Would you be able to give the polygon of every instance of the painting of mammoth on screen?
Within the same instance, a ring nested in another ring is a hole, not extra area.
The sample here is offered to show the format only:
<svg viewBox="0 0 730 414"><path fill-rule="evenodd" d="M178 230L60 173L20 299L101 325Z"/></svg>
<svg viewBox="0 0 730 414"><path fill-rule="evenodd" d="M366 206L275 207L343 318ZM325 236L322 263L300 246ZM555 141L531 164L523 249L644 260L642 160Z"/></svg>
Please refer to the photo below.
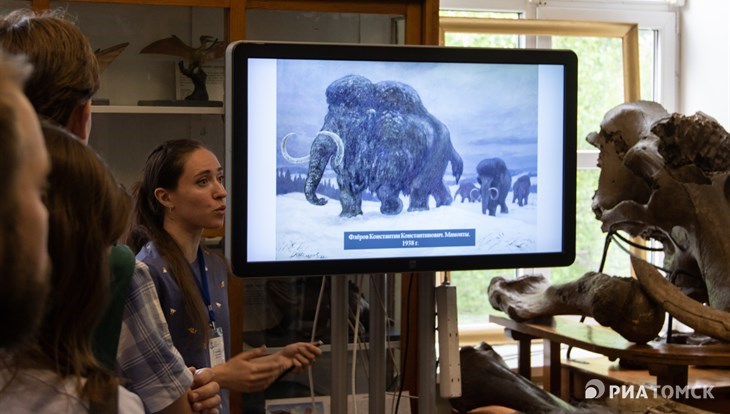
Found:
<svg viewBox="0 0 730 414"><path fill-rule="evenodd" d="M282 259L305 260L348 256L343 250L343 234L350 232L473 229L475 237L472 245L460 247L454 254L533 252L536 248L536 226L539 197L533 197L523 206L507 208L514 180L528 175L535 184L528 190L538 195L537 130L537 70L496 67L492 72L474 68L422 67L416 63L344 62L340 65L318 65L318 61L280 61L277 67L276 137L277 153L276 207L277 253ZM500 159L507 172L494 182L478 169L480 162L490 158ZM403 256L403 250L373 248L373 257ZM415 255L428 254L429 247L421 247ZM453 202L466 196L468 203Z"/></svg>
<svg viewBox="0 0 730 414"><path fill-rule="evenodd" d="M320 183L326 166L332 158L332 167L336 174L342 208L341 217L352 217L362 214L362 193L367 190L376 195L381 204L380 213L391 215L399 214L402 209L400 194L410 195L409 211L428 210L429 197L433 196L437 207L451 204L452 197L443 180L444 172L449 162L456 184L463 173L463 160L452 145L448 128L425 109L417 92L407 84L394 81L382 81L374 84L367 78L357 75L348 75L331 83L325 92L329 109L324 124L312 143L309 156L294 158L286 151L286 140L294 134L289 132L282 140L281 151L285 159L291 163L310 162L304 188L305 197L311 204L322 205L327 203L326 199L317 197L315 193Z"/></svg>

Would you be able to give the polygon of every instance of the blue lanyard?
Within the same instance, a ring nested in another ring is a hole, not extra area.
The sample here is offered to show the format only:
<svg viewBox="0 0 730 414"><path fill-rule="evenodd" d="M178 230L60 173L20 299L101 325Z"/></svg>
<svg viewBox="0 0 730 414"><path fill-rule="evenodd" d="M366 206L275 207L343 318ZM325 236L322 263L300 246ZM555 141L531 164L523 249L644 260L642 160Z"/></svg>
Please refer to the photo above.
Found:
<svg viewBox="0 0 730 414"><path fill-rule="evenodd" d="M210 320L213 327L215 326L215 317L211 303L211 300L208 286L207 273L202 248L199 247L197 254L197 258L200 272L200 282L196 278L196 283L197 283L205 304L208 310Z"/></svg>

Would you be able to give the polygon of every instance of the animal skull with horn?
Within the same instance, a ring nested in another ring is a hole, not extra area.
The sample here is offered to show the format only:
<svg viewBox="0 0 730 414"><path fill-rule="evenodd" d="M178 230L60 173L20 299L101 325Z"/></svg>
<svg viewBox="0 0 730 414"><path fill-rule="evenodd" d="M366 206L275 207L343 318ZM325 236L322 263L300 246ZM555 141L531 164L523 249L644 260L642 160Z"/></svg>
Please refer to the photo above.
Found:
<svg viewBox="0 0 730 414"><path fill-rule="evenodd" d="M539 275L516 280L494 279L489 289L490 304L506 312L514 319L521 320L542 316L574 313L592 316L599 322L613 328L629 340L640 342L651 340L661 328L665 311L697 332L721 340L730 341L730 213L730 137L716 120L702 113L686 116L668 113L659 104L642 101L620 105L606 113L599 132L590 134L586 139L600 150L599 163L601 170L598 187L593 199L592 208L604 231L622 230L633 236L662 242L668 278L664 278L654 267L640 259L632 258L636 279L613 277L598 273L588 273L578 280L552 287Z"/></svg>

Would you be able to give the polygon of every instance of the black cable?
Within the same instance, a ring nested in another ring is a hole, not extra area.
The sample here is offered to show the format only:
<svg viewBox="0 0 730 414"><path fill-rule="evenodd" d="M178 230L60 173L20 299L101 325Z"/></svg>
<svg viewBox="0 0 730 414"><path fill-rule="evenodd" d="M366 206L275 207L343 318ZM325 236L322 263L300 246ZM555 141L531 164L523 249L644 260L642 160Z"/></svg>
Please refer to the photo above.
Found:
<svg viewBox="0 0 730 414"><path fill-rule="evenodd" d="M614 239L614 235L617 235L617 233L612 227L607 233L605 238L604 245L602 251L602 256L599 264L598 271L599 273L603 273L607 259L608 251L611 243ZM571 344L567 349L566 354L566 359L570 360L570 357L573 347ZM584 323L587 315L582 315L578 323ZM624 239L619 234L619 238ZM617 244L624 249L618 242Z"/></svg>
<svg viewBox="0 0 730 414"><path fill-rule="evenodd" d="M640 245L622 236L618 232L613 232L612 235L627 243L631 246L637 249L647 251L654 251L659 252L663 251L663 248L652 248ZM616 240L616 245L622 250L630 256L636 258L640 258L630 250L617 241ZM670 270L652 263L648 263L652 266L657 269L662 271L666 274L670 274L672 272Z"/></svg>
<svg viewBox="0 0 730 414"><path fill-rule="evenodd" d="M612 240L613 230L610 230L607 234L604 243L601 260L599 266L598 273L602 273L604 268L607 257L609 247Z"/></svg>
<svg viewBox="0 0 730 414"><path fill-rule="evenodd" d="M607 232L602 252L602 256L599 265L598 272L603 274L603 272L607 258L608 251L610 244L613 239L614 230L612 229ZM570 360L570 358L573 347L572 345L569 345L566 351L566 359ZM584 323L586 316L582 314L579 323Z"/></svg>
<svg viewBox="0 0 730 414"><path fill-rule="evenodd" d="M638 257L632 252L620 243L614 239L617 238L632 247L639 250L655 252L663 252L665 248L654 248L639 244L622 235L616 230L611 228L607 233L598 272L603 273L607 257L608 251L611 241L615 241L618 247L632 257ZM679 270L673 272L661 266L650 263L651 266L665 273L665 276L673 285L678 275L686 272ZM667 332L666 334L668 344L672 335L671 331L673 318L670 313L668 319ZM570 359L570 355L573 347L569 346L566 352L566 359ZM584 323L586 316L581 314L580 323Z"/></svg>
<svg viewBox="0 0 730 414"><path fill-rule="evenodd" d="M395 413L399 413L399 406L405 383L404 378L407 365L407 358L409 346L410 319L411 297L414 276L410 275L407 292L405 330L405 342L403 352L403 356L402 367L400 375L400 384L395 407ZM403 338L404 333L401 331L401 338Z"/></svg>
<svg viewBox="0 0 730 414"><path fill-rule="evenodd" d="M614 231L614 235L626 243L635 248L646 251L650 251L661 252L665 250L662 248L652 248L635 243ZM660 266L649 263L655 268L664 272L667 279L674 285L678 274L687 273L681 270L673 271ZM666 342L670 344L672 336L672 332L673 318L671 314L668 314L666 332ZM623 250L633 257L637 256L617 242L617 245Z"/></svg>
<svg viewBox="0 0 730 414"><path fill-rule="evenodd" d="M609 233L635 248L642 250L648 251L661 252L665 250L662 248L654 248L639 244L623 236L619 233L616 231L611 231Z"/></svg>

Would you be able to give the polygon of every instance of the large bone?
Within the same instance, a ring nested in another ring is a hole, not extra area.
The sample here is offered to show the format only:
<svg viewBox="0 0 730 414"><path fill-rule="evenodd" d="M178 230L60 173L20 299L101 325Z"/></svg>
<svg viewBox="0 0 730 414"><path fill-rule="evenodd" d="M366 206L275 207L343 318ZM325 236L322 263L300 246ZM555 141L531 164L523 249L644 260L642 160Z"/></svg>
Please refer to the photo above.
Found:
<svg viewBox="0 0 730 414"><path fill-rule="evenodd" d="M703 297L708 307L687 297L678 288L666 289L672 285L654 270L650 273L644 265L639 280L651 298L662 298L661 304L671 314L699 332L729 341L727 325L719 323L730 316L730 295L730 237L727 231L730 227L730 182L728 178L730 166L730 135L712 118L700 113L690 116L674 114L661 117L656 104L641 102L619 106L606 115L600 133L589 136L589 141L601 149L601 180L593 202L594 212L601 221L603 231L623 230L632 235L662 241L667 258L665 265L670 271L673 279L703 284ZM643 118L637 113L643 111L648 115ZM704 320L703 315L716 319Z"/></svg>
<svg viewBox="0 0 730 414"><path fill-rule="evenodd" d="M675 286L668 281L651 265L640 259L631 257L632 262L638 279L649 295L667 311L677 319L685 324L694 328L696 332L726 341L730 341L730 313L704 305L687 297Z"/></svg>
<svg viewBox="0 0 730 414"><path fill-rule="evenodd" d="M614 170L627 171L634 175L630 182L641 183L641 187L651 189L646 202L641 201L642 197L615 190L630 186L627 182L616 186L600 186L594 198L594 208L604 231L620 229L647 239L653 238L664 243L666 252L673 260L668 265L675 274L688 275L698 271L706 287L709 306L730 311L730 239L726 230L730 228L730 205L728 201L728 168L730 164L730 140L726 131L713 119L701 113L687 117L675 114L656 121L648 132L644 123L638 126L646 135L637 141L632 136L625 150L607 156L609 160L621 160L621 166L602 164L602 178L605 173L611 177ZM618 139L619 133L610 130L604 125L599 136L593 136L591 142L603 143L626 140ZM613 199L624 199L611 205Z"/></svg>
<svg viewBox="0 0 730 414"><path fill-rule="evenodd" d="M501 357L491 346L483 342L476 347L466 346L461 348L460 353L462 385L462 393L460 397L450 399L451 406L459 413L467 413L480 407L499 405L527 413L569 413L576 412L575 408L526 379L512 372Z"/></svg>
<svg viewBox="0 0 730 414"><path fill-rule="evenodd" d="M602 325L610 327L630 341L644 343L654 339L662 327L664 320L664 310L649 298L636 280L628 277L615 277L600 273L589 272L577 280L558 285L551 285L543 275L530 275L516 279L508 280L498 276L492 279L488 288L489 301L493 307L508 314L510 318L519 321L554 315L575 314L590 316Z"/></svg>
<svg viewBox="0 0 730 414"><path fill-rule="evenodd" d="M602 210L611 208L620 202L628 200L644 203L648 200L651 191L647 183L636 179L635 173L625 166L623 160L629 149L639 142L641 138L650 134L651 126L657 121L667 116L666 110L656 103L641 101L619 106L608 112L605 116L599 133L592 133L587 136L587 141L600 150L598 165L601 169L598 188L593 198L593 209L599 219Z"/></svg>
<svg viewBox="0 0 730 414"><path fill-rule="evenodd" d="M656 240L662 243L670 279L684 289L684 293L659 275L656 270L638 263L637 277L641 290L658 303L654 304L699 332L723 340L730 340L730 185L730 135L712 118L700 113L691 116L669 115L660 105L650 102L635 102L619 106L606 113L599 132L590 134L586 139L600 150L599 163L601 170L598 188L593 198L592 207L605 232L623 230L633 236ZM634 325L622 325L602 309L623 309L625 284L598 274L588 274L577 281L558 286L549 286L545 280L528 279L517 281L495 280L490 287L490 301L495 308L503 310L517 320L552 314L573 313L596 316L629 340L643 341L654 332L657 322L651 306L632 304L625 306L640 306L625 315L641 314ZM692 300L686 293L702 300L707 306ZM614 300L604 303L605 297Z"/></svg>

